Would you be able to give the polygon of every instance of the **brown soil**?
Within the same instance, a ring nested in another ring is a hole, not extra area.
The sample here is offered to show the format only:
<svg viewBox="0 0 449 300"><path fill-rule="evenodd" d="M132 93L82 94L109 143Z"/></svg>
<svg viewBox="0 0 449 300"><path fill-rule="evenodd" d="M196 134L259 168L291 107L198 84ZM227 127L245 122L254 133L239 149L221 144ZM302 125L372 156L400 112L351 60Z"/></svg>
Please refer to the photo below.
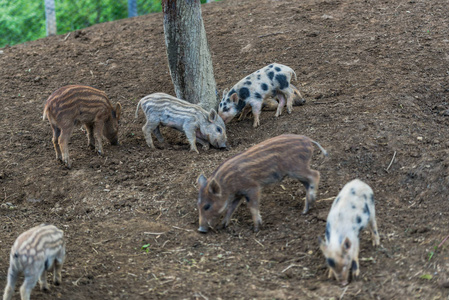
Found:
<svg viewBox="0 0 449 300"><path fill-rule="evenodd" d="M188 151L189 146L183 135L164 130L170 144L167 148L150 151L142 135L143 116L134 121L135 104L141 97L154 92L174 93L167 64L161 13L99 25L83 30L2 49L0 56L1 103L0 116L0 186L1 190L0 287L5 286L10 247L19 233L44 221L64 229L67 240L67 259L63 271L63 284L47 293L34 289L33 299L281 299L344 297L348 299L440 299L448 297L449 240L437 247L449 233L448 175L449 167L447 134L449 123L449 31L446 0L337 1L321 0L228 0L202 6L219 91L230 87L246 75L272 62L284 63L297 71L298 85L308 102L275 119L273 111L262 112L260 128L252 129L252 120L234 121L227 127L231 151L201 150L199 155ZM327 161L315 153L313 167L321 172L318 201L308 215L301 215L305 191L297 182L290 180L264 188L261 209L264 226L258 234L253 233L250 214L244 205L238 209L229 228L204 235L197 233L198 220L196 179L201 172L208 176L225 159L259 142L282 133L304 134L320 142L331 154ZM121 146L105 145L105 157L100 157L87 147L87 139L79 129L72 136L70 150L74 168L67 170L55 160L49 123L42 120L43 101L57 88L72 83L91 85L106 91L114 103L120 100L124 109L120 132ZM327 278L325 261L318 247L317 236L324 235L326 217L333 199L346 182L357 177L369 183L375 192L381 248L372 248L368 233L361 234L361 278L344 288ZM148 253L140 248L148 243Z"/></svg>

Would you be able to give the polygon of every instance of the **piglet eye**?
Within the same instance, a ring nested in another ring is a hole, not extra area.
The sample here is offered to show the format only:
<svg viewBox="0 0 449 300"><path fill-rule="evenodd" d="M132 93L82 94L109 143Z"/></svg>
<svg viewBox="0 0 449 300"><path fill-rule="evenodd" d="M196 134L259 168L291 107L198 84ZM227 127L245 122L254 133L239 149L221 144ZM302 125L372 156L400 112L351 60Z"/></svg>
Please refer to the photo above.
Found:
<svg viewBox="0 0 449 300"><path fill-rule="evenodd" d="M222 133L222 129L219 127L216 128L216 129L218 133Z"/></svg>
<svg viewBox="0 0 449 300"><path fill-rule="evenodd" d="M206 211L210 209L211 208L211 204L207 204L205 205L204 205L203 209Z"/></svg>

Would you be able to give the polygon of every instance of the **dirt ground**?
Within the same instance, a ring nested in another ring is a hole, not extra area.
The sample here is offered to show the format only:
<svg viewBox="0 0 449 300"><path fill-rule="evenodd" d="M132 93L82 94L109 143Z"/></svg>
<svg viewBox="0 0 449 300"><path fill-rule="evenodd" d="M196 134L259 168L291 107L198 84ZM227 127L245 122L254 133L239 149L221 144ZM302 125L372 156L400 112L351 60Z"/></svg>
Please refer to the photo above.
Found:
<svg viewBox="0 0 449 300"><path fill-rule="evenodd" d="M63 284L44 293L35 288L32 299L339 299L449 299L449 241L444 240L449 233L449 204L448 200L449 166L447 133L449 125L449 29L446 0L339 1L335 0L226 0L202 6L219 93L250 73L272 62L288 65L296 71L299 80L295 82L308 102L275 119L273 111L262 112L260 128L252 129L252 120L232 121L227 128L231 151L200 149L200 155L191 152L184 136L169 129L163 130L170 146L152 151L147 147L141 130L144 120L142 113L136 122L133 114L139 99L153 92L174 93L166 60L162 14L155 14L93 26L87 29L0 49L0 152L0 223L0 288L5 286L11 245L21 232L43 222L54 224L64 230L67 241L67 259L63 269ZM319 142L331 155L325 160L315 152L313 167L321 172L318 200L307 216L301 215L306 191L298 182L287 180L264 188L261 209L264 226L258 234L253 233L250 213L244 204L237 210L229 228L202 234L197 232L198 223L196 178L203 172L208 177L222 161L264 140L283 133L304 134ZM74 83L94 86L107 92L113 103L122 103L123 113L119 135L121 146L104 145L105 157L100 157L87 147L87 140L80 129L73 134L70 147L73 169L67 170L55 160L49 123L42 120L43 101L57 88ZM367 231L361 234L361 278L344 287L327 278L325 261L317 243L317 236L324 235L326 218L333 200L344 184L355 177L365 181L374 189L381 246L373 249Z"/></svg>

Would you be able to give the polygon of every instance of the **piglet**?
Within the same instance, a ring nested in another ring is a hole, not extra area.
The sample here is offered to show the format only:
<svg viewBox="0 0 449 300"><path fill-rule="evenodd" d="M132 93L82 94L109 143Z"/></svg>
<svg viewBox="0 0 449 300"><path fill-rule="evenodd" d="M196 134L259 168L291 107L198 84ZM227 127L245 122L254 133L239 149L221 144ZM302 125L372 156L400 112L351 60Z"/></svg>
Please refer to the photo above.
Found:
<svg viewBox="0 0 449 300"><path fill-rule="evenodd" d="M279 100L276 96L275 98L268 97L263 100L262 106L262 110L271 111L276 111L279 105ZM291 87L293 91L293 106L300 106L305 105L306 101L303 97L298 89L292 84L290 84ZM246 106L242 111L238 119L240 121L245 119L247 115L251 113L251 106Z"/></svg>
<svg viewBox="0 0 449 300"><path fill-rule="evenodd" d="M223 93L223 97L219 105L219 114L227 124L229 122L247 106L250 106L254 117L253 128L260 125L259 117L261 112L264 100L270 97L279 99L279 104L275 116L278 117L282 112L284 106L287 105L288 114L292 112L293 93L290 82L293 76L297 77L295 73L290 67L281 64L273 63L255 72L244 78L234 85L229 92L226 89Z"/></svg>
<svg viewBox="0 0 449 300"><path fill-rule="evenodd" d="M150 148L155 148L152 139L151 133L154 133L159 142L163 143L164 139L160 132L159 125L171 127L185 133L190 145L192 151L199 153L196 146L196 142L202 144L204 148L208 149L210 144L217 148L227 148L227 138L225 124L221 118L213 108L209 113L198 105L179 99L164 93L155 93L142 98L138 103L135 114L135 118L138 118L139 105L146 115L147 122L142 128L147 143Z"/></svg>
<svg viewBox="0 0 449 300"><path fill-rule="evenodd" d="M61 272L65 257L65 243L63 237L63 232L53 225L41 224L21 234L17 239L11 249L10 260L10 265L8 270L7 283L4 293L3 300L10 300L14 292L15 285L20 273L24 273L24 281L20 289L21 300L30 300L30 294L38 280L40 285L41 290L48 290L47 277L47 271L53 271L55 285L61 284Z"/></svg>
<svg viewBox="0 0 449 300"><path fill-rule="evenodd" d="M315 201L320 175L318 171L310 169L310 163L313 152L313 144L317 145L324 155L327 155L326 151L316 142L305 136L285 134L264 141L225 161L206 179L204 175L200 175L197 181L199 190L199 195L197 204L199 213L199 232L207 233L209 227L215 227L224 213L226 213L222 225L227 227L234 211L238 206L242 198L246 200L252 215L254 230L258 231L262 221L259 210L259 204L262 187L271 183L282 181L287 176L298 180L306 187L306 199L303 214L308 213L309 205Z"/></svg>
<svg viewBox="0 0 449 300"><path fill-rule="evenodd" d="M46 102L43 114L43 120L48 117L53 133L53 142L56 154L56 158L63 162L69 168L71 168L71 162L69 158L68 143L74 129L78 124L83 125L87 132L88 144L90 148L97 150L100 155L103 155L102 137L104 136L110 141L112 145L118 145L118 127L121 110L121 106L119 102L114 108L104 92L89 86L75 85L68 85L60 88L50 95Z"/></svg>
<svg viewBox="0 0 449 300"><path fill-rule="evenodd" d="M347 285L349 281L350 269L354 278L358 277L360 273L358 256L359 254L359 236L361 231L368 226L371 232L372 240L374 246L378 246L380 242L375 215L374 197L372 189L365 183L357 179L355 179L346 184L335 199L330 210L327 220L325 236L325 242L319 237L320 248L325 256L327 264L329 268L329 279L333 275L337 281L343 285Z"/></svg>

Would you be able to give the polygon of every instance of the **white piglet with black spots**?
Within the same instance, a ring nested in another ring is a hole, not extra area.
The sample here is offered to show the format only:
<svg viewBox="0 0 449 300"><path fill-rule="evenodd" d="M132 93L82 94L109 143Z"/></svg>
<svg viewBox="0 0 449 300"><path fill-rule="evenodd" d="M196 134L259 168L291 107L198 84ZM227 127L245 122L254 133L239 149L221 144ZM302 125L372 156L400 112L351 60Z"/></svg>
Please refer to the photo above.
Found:
<svg viewBox="0 0 449 300"><path fill-rule="evenodd" d="M279 99L279 104L275 116L278 117L282 112L284 106L287 106L288 114L292 111L294 92L291 86L290 81L294 75L296 81L296 75L293 69L281 64L273 63L253 73L241 80L228 91L226 89L223 93L223 97L219 105L218 113L227 124L230 121L246 107L250 105L254 119L253 128L260 125L259 118L264 100L270 97Z"/></svg>
<svg viewBox="0 0 449 300"><path fill-rule="evenodd" d="M335 279L343 285L347 285L349 281L350 269L352 273L353 278L357 278L360 274L358 254L359 256L359 235L362 230L368 227L371 233L373 245L377 247L380 243L375 214L374 198L372 189L365 183L358 179L355 179L346 184L335 199L330 210L327 220L325 236L325 241L319 238L320 247L326 259L327 264L329 268L329 279L334 275Z"/></svg>

